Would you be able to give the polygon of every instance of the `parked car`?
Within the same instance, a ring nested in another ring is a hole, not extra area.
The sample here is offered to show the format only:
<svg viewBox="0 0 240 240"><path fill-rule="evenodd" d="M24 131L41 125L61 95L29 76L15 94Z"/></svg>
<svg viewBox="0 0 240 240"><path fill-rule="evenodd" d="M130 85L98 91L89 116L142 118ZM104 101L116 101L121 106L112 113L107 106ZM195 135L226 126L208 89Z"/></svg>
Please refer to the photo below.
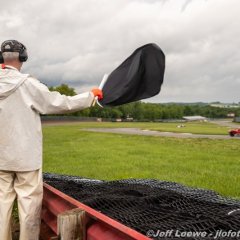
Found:
<svg viewBox="0 0 240 240"><path fill-rule="evenodd" d="M238 136L240 137L240 129L233 129L229 131L229 134L231 137Z"/></svg>

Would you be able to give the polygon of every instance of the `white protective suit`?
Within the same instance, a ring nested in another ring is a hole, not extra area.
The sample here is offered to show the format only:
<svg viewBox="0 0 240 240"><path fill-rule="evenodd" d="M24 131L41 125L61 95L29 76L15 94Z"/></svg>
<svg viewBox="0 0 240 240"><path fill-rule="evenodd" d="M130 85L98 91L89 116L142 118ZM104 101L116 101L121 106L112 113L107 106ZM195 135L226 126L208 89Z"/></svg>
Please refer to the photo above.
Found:
<svg viewBox="0 0 240 240"><path fill-rule="evenodd" d="M36 170L42 167L42 136L41 123L39 114L52 114L72 112L90 107L94 99L93 93L88 92L71 97L59 94L58 92L50 92L46 86L29 75L23 74L14 69L1 69L0 72L0 170L15 171L29 171Z"/></svg>
<svg viewBox="0 0 240 240"><path fill-rule="evenodd" d="M94 96L92 92L88 92L71 97L59 94L58 92L50 92L46 86L34 78L29 75L20 73L17 69L9 66L5 69L0 69L0 240L10 240L10 217L14 199L17 195L20 221L20 240L38 240L40 213L42 197L42 175L41 171L42 165L42 131L41 127L40 114L52 114L72 112L86 108L91 106L94 100Z"/></svg>

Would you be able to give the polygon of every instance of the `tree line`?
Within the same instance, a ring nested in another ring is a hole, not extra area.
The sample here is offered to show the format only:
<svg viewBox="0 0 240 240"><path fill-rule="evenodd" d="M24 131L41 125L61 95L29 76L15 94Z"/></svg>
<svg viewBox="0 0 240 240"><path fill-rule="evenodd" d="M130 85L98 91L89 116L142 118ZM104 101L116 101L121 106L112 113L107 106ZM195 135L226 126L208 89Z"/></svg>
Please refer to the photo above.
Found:
<svg viewBox="0 0 240 240"><path fill-rule="evenodd" d="M97 105L88 109L67 115L75 116L92 117L114 119L118 118L127 119L134 118L132 119L142 121L147 120L154 121L164 119L181 119L186 116L200 115L209 118L226 118L228 113L235 113L236 116L240 116L240 108L221 108L213 107L207 104L199 103L194 104L160 103L147 103L139 101L137 102L131 103L115 107L110 107L102 108ZM76 95L75 88L70 88L67 84L62 84L62 85L55 87L48 88L52 91L57 91L68 96L72 96Z"/></svg>

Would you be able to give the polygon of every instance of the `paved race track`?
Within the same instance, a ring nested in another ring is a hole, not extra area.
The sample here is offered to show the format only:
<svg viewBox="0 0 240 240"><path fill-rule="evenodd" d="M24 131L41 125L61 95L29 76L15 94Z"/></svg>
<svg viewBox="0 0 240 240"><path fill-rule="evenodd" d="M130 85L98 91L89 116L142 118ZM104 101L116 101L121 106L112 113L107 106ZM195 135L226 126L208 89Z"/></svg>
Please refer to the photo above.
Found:
<svg viewBox="0 0 240 240"><path fill-rule="evenodd" d="M125 134L138 135L157 136L169 137L186 138L200 138L219 139L239 139L240 141L240 137L231 137L227 135L209 135L199 134L183 133L163 132L148 130L144 130L136 128L91 128L87 129L81 129L84 130L95 132L105 132L110 133Z"/></svg>

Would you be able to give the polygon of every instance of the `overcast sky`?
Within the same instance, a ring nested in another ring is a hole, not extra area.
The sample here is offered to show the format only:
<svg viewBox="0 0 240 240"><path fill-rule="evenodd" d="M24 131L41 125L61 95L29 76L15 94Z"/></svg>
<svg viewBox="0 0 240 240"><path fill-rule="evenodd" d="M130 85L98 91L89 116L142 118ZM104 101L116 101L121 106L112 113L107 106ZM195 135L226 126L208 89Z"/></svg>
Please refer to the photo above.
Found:
<svg viewBox="0 0 240 240"><path fill-rule="evenodd" d="M240 0L68 0L40 0L36 1L28 0L9 0L0 5L0 42L9 39L15 39L24 43L28 47L29 60L25 65L23 71L27 72L36 77L42 82L50 86L66 83L74 88L79 92L87 90L94 86L98 86L104 73L110 73L138 47L151 42L157 43L162 49L166 56L166 69L164 82L161 93L157 96L146 101L153 102L194 102L198 101L209 102L215 101L230 102L240 102Z"/></svg>

